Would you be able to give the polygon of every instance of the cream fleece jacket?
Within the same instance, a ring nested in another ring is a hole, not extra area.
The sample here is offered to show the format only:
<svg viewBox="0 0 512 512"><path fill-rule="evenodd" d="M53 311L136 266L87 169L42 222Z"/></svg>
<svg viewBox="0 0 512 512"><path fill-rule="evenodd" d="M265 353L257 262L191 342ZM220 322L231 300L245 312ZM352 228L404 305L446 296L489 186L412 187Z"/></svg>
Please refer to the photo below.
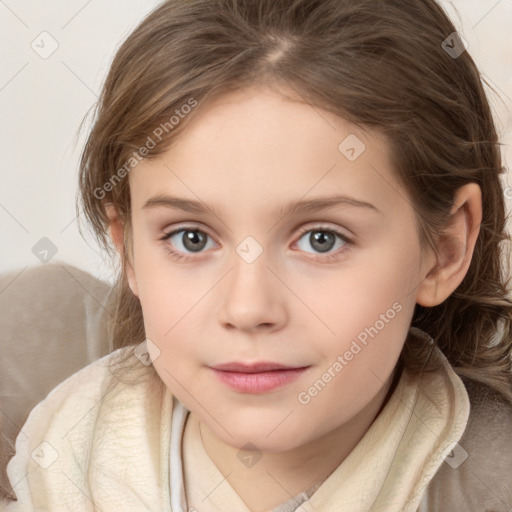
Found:
<svg viewBox="0 0 512 512"><path fill-rule="evenodd" d="M167 389L155 387L144 364L133 354L133 349L123 348L94 362L64 381L32 410L16 441L16 454L8 464L7 473L19 501L0 506L0 510L8 512L53 511L138 511L186 512L193 509L187 502L187 491L191 496L204 482L199 477L204 474L204 468L194 466L196 459L185 456L188 474L198 476L185 490L181 449L188 412ZM479 385L471 385L475 415L469 422L471 401L463 381L458 377L437 347L435 355L443 360L442 368L434 373L415 376L404 370L392 397L357 446L329 477L296 511L341 512L386 511L399 512L510 511L512 500L512 407L500 402ZM113 356L128 355L128 365L134 364L127 381L114 377L108 368ZM240 498L226 485L218 505L223 512L240 512Z"/></svg>

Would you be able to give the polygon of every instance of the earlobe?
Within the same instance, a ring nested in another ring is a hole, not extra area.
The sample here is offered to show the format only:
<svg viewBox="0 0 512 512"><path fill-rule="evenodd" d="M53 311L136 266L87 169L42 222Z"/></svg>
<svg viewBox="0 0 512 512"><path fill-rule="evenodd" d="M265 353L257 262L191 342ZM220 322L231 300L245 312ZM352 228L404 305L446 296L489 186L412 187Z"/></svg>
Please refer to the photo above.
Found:
<svg viewBox="0 0 512 512"><path fill-rule="evenodd" d="M109 229L108 227L109 234L122 260L125 257L126 273L127 280L133 294L138 298L138 288L134 271L130 263L128 255L125 255L124 234L124 226L120 219L116 207L111 203L106 203L104 206L109 222Z"/></svg>
<svg viewBox="0 0 512 512"><path fill-rule="evenodd" d="M106 203L104 206L106 214L109 220L109 229L108 227L109 234L119 254L122 255L124 250L124 228L121 222L116 207L111 203Z"/></svg>
<svg viewBox="0 0 512 512"><path fill-rule="evenodd" d="M131 265L127 261L126 266L126 272L128 283L133 294L139 299L138 288L135 274Z"/></svg>
<svg viewBox="0 0 512 512"><path fill-rule="evenodd" d="M433 266L431 260L425 276L416 291L416 303L426 307L432 307L444 302L460 284L466 275L470 265L479 231L482 218L481 188L475 183L470 183L457 190L454 200L454 205L447 226L437 242L437 261Z"/></svg>

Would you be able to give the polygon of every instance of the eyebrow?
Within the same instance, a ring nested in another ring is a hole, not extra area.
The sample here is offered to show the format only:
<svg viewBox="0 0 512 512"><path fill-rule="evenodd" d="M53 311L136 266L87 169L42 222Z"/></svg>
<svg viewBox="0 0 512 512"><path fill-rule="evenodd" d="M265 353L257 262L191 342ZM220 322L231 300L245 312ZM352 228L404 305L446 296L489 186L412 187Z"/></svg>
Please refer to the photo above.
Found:
<svg viewBox="0 0 512 512"><path fill-rule="evenodd" d="M371 210L375 212L380 213L379 209L373 204L344 195L333 195L335 196L321 197L312 199L295 201L289 203L277 209L274 213L282 217L299 212L312 212L324 210L341 205L347 205ZM141 208L148 209L162 207L181 210L191 213L202 214L213 213L219 217L218 209L215 205L209 206L199 201L172 196L159 194L148 199Z"/></svg>

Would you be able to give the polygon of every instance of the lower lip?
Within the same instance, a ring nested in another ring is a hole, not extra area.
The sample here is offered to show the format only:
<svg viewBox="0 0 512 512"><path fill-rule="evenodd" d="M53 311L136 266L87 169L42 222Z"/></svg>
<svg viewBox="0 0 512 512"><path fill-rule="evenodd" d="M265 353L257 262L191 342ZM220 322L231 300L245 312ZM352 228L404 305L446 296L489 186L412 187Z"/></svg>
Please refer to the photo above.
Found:
<svg viewBox="0 0 512 512"><path fill-rule="evenodd" d="M219 380L235 390L246 393L261 393L270 391L285 386L298 378L307 368L305 367L296 369L270 371L258 373L247 373L213 370Z"/></svg>

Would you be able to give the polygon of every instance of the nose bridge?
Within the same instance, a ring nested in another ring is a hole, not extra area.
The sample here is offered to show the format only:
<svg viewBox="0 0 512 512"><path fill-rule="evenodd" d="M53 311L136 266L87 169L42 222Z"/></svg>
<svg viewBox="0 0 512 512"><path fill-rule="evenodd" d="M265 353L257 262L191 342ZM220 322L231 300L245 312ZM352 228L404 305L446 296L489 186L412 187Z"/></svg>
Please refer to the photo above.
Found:
<svg viewBox="0 0 512 512"><path fill-rule="evenodd" d="M252 237L247 237L236 248L232 261L232 269L226 278L228 282L221 310L221 321L243 329L250 329L262 324L275 324L280 322L283 311L279 293L276 287L275 277L266 265L270 265L268 259L269 252Z"/></svg>
<svg viewBox="0 0 512 512"><path fill-rule="evenodd" d="M230 275L230 296L233 297L237 296L242 301L247 294L252 297L252 302L255 306L256 301L263 300L272 285L269 281L271 274L266 266L269 264L268 257L268 252L252 237L247 237L236 247L235 254L232 260L233 265L233 269Z"/></svg>

